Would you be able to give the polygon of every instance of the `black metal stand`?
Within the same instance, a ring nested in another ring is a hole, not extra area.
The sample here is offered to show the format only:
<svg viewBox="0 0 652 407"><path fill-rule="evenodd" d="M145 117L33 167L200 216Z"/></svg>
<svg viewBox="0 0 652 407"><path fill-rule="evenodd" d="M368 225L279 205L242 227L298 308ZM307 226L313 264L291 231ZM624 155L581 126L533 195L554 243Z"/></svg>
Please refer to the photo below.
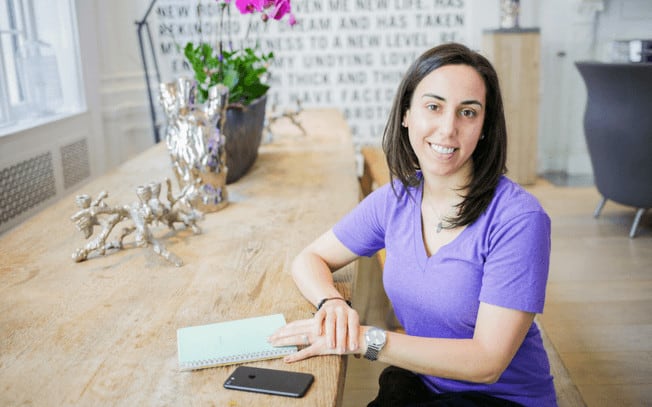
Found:
<svg viewBox="0 0 652 407"><path fill-rule="evenodd" d="M142 20L136 21L138 38L140 50L144 71L150 108L150 112L154 134L155 144L160 142L159 126L156 119L156 112L152 92L152 88L150 82L149 70L143 42L143 27L145 27L150 50L156 76L157 84L161 82L160 72L153 44L152 38L147 19L153 8L157 0L152 0Z"/></svg>

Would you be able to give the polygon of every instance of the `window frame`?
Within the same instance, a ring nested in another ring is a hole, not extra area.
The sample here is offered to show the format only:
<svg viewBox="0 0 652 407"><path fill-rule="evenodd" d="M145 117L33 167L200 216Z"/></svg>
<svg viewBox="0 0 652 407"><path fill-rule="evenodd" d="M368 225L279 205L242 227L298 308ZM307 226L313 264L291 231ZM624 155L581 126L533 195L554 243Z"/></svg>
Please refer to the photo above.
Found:
<svg viewBox="0 0 652 407"><path fill-rule="evenodd" d="M49 123L53 121L83 113L87 109L83 87L80 51L75 4L74 0L0 0L0 73L0 137Z"/></svg>

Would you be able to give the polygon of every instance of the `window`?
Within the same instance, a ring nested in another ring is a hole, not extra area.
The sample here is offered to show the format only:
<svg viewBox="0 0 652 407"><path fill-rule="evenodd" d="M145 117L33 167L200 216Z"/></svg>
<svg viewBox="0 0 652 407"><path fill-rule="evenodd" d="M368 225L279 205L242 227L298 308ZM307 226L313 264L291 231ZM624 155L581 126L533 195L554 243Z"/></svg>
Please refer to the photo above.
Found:
<svg viewBox="0 0 652 407"><path fill-rule="evenodd" d="M74 0L0 0L0 136L52 121L85 110L85 104L81 84L81 71L79 61L79 49L74 4Z"/></svg>

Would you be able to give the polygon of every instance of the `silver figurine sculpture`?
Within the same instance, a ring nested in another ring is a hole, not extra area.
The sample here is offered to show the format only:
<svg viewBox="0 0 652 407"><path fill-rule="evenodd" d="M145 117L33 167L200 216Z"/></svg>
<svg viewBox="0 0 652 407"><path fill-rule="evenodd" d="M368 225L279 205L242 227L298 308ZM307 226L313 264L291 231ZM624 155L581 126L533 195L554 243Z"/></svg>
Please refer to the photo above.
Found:
<svg viewBox="0 0 652 407"><path fill-rule="evenodd" d="M308 135L305 129L297 118L301 113L303 109L301 102L298 98L296 101L298 107L294 110L287 110L280 112L276 112L277 106L273 104L270 115L266 115L266 119L264 131L266 132L267 136L267 141L270 142L273 140L274 135L272 129L272 125L278 120L283 118L287 118L294 126L298 128L303 136Z"/></svg>
<svg viewBox="0 0 652 407"><path fill-rule="evenodd" d="M90 196L85 194L76 196L76 200L79 210L70 218L87 240L93 235L95 226L101 227L101 231L83 247L76 250L72 255L73 260L80 262L85 260L95 252L100 255L105 255L107 250L123 248L123 239L135 231L135 244L139 247L151 246L156 253L177 266L182 266L182 260L167 250L165 246L153 237L151 227L161 223L174 231L174 223L182 223L196 234L202 233L196 222L204 215L192 207L192 197L187 187L177 197L173 196L170 179L165 179L167 187L166 202L160 199L161 182L153 182L147 185L137 187L136 192L138 200L130 205L116 206L110 206L104 201L108 196L107 191L101 191L97 198L92 200ZM115 227L122 222L130 222L129 226L123 228L116 240L106 241Z"/></svg>
<svg viewBox="0 0 652 407"><path fill-rule="evenodd" d="M203 212L214 212L228 205L228 196L226 186L227 167L226 162L225 137L219 130L217 124L223 129L226 118L226 108L228 101L228 88L223 85L216 85L210 88L208 100L203 104L195 104L196 94L196 81L183 77L174 82L159 84L159 100L167 120L165 138L174 173L181 188L189 188L191 193L195 198L194 206Z"/></svg>

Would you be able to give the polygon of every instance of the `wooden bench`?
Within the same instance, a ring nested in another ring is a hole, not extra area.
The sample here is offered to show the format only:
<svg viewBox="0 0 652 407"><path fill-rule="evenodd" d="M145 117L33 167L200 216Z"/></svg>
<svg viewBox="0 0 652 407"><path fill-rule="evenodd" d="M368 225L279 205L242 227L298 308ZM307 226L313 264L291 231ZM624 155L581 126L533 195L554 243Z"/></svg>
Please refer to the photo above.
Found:
<svg viewBox="0 0 652 407"><path fill-rule="evenodd" d="M559 355L554 346L548 337L538 319L534 319L539 327L543 340L544 346L547 352L554 381L557 397L558 407L584 407L586 406L577 388L573 382ZM363 172L360 178L360 183L363 196L367 195L375 189L389 182L390 176L384 154L381 148L373 146L366 146L361 148L361 152L363 159ZM392 312L391 305L386 320L389 329L401 329ZM381 270L383 268L385 256L384 250L381 250L376 256Z"/></svg>

